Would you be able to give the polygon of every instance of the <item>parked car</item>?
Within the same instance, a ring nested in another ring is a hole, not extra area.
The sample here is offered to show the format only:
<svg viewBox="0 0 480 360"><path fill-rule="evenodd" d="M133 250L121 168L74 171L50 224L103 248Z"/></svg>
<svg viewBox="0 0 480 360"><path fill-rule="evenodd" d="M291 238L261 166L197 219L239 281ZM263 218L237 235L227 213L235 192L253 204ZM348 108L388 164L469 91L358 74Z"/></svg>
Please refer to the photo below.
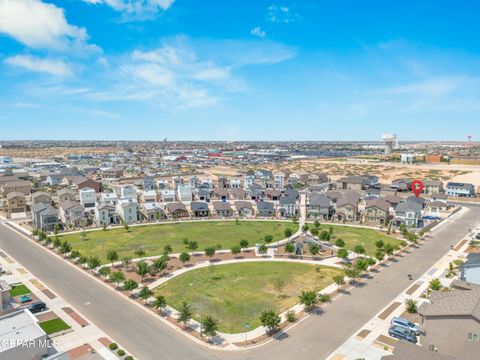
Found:
<svg viewBox="0 0 480 360"><path fill-rule="evenodd" d="M405 328L398 326L395 325L389 328L388 334L393 338L401 339L416 344L417 342L417 338L414 332Z"/></svg>
<svg viewBox="0 0 480 360"><path fill-rule="evenodd" d="M29 305L27 309L31 312L34 313L36 313L44 311L46 308L46 304L40 301L38 301Z"/></svg>
<svg viewBox="0 0 480 360"><path fill-rule="evenodd" d="M422 330L420 326L402 317L394 317L391 321L391 325L394 326L398 326L409 330L414 332L417 336L420 335L420 334Z"/></svg>
<svg viewBox="0 0 480 360"><path fill-rule="evenodd" d="M477 240L480 240L480 233L477 233L475 237Z"/></svg>

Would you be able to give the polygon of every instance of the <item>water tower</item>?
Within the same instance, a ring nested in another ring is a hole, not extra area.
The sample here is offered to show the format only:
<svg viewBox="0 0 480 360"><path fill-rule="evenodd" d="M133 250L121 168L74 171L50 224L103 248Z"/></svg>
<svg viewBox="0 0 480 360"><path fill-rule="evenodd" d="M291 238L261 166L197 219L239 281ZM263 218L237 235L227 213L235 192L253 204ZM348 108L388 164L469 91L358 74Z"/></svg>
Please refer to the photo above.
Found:
<svg viewBox="0 0 480 360"><path fill-rule="evenodd" d="M392 154L394 146L396 145L397 139L397 135L395 134L384 134L382 137L383 140L385 144L385 154L386 156L390 156Z"/></svg>

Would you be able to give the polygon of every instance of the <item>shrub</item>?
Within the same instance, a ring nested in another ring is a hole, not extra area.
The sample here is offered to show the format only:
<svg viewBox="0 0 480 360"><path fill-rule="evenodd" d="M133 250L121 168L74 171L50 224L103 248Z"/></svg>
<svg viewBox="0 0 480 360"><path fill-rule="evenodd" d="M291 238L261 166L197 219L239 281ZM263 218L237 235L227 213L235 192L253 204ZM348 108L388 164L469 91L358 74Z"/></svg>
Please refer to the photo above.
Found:
<svg viewBox="0 0 480 360"><path fill-rule="evenodd" d="M416 301L412 299L407 299L405 303L407 312L408 312L412 314L417 313L417 301Z"/></svg>
<svg viewBox="0 0 480 360"><path fill-rule="evenodd" d="M323 303L331 301L331 299L330 295L326 294L319 294L318 296L318 300Z"/></svg>
<svg viewBox="0 0 480 360"><path fill-rule="evenodd" d="M339 238L335 241L335 245L338 247L343 248L345 245L345 243L343 239Z"/></svg>
<svg viewBox="0 0 480 360"><path fill-rule="evenodd" d="M287 320L292 323L296 321L296 316L294 311L293 310L289 310L286 315Z"/></svg>
<svg viewBox="0 0 480 360"><path fill-rule="evenodd" d="M117 355L120 356L124 356L125 355L125 351L123 349L119 349L117 352Z"/></svg>
<svg viewBox="0 0 480 360"><path fill-rule="evenodd" d="M112 351L117 349L118 347L119 346L115 343L110 343L109 345L109 349L112 350Z"/></svg>
<svg viewBox="0 0 480 360"><path fill-rule="evenodd" d="M133 360L133 357L129 355L130 356L127 356L123 359L126 360Z"/></svg>

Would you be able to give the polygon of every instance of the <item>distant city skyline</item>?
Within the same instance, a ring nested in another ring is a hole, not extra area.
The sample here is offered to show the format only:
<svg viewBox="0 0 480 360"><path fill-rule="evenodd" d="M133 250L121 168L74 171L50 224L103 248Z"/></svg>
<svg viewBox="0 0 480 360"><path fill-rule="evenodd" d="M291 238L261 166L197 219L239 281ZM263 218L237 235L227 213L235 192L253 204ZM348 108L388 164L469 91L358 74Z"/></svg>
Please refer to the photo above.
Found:
<svg viewBox="0 0 480 360"><path fill-rule="evenodd" d="M160 140L165 137L177 140L222 140L229 141L270 140L380 141L383 133L397 133L399 141L465 141L470 133L475 141L480 140L480 26L476 17L480 10L480 4L467 1L445 2L408 0L396 3L381 1L272 1L116 0L0 0L0 140L30 139L35 140Z"/></svg>

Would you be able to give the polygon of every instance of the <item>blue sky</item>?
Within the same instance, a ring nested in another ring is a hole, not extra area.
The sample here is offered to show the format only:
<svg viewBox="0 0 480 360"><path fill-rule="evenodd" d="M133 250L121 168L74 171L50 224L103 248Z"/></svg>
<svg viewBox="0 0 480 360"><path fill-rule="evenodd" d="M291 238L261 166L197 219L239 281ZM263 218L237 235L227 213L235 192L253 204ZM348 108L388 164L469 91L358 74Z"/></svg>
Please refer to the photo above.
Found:
<svg viewBox="0 0 480 360"><path fill-rule="evenodd" d="M435 0L430 1L304 0L300 1L226 0L0 0L0 139L111 139L156 140L166 137L178 140L375 140L386 132L396 132L404 140L463 140L468 133L480 139L480 41L479 2Z"/></svg>

